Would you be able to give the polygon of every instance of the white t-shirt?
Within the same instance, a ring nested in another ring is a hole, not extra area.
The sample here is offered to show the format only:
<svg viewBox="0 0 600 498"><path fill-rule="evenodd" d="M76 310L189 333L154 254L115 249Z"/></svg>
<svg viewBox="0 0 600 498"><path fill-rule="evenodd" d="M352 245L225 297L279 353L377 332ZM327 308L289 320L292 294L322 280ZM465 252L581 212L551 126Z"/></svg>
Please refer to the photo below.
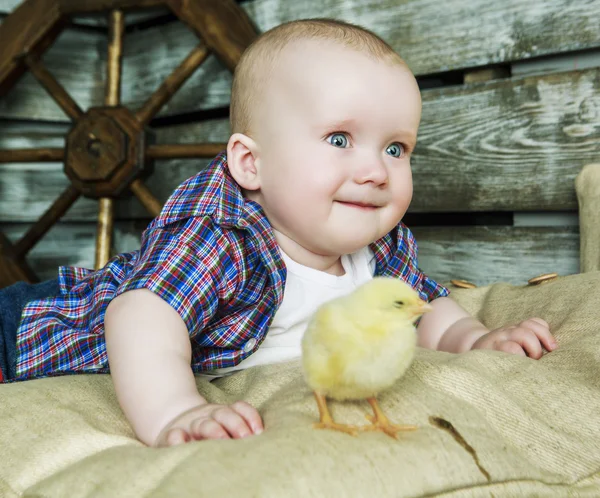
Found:
<svg viewBox="0 0 600 498"><path fill-rule="evenodd" d="M319 306L332 299L348 294L362 284L373 278L375 267L375 256L369 248L365 247L355 253L341 256L341 263L345 271L344 275L338 276L304 266L294 261L280 249L287 268L287 274L283 300L275 315L266 337L257 351L235 366L211 371L206 374L213 377L254 366L288 361L301 356L301 341L309 321Z"/></svg>

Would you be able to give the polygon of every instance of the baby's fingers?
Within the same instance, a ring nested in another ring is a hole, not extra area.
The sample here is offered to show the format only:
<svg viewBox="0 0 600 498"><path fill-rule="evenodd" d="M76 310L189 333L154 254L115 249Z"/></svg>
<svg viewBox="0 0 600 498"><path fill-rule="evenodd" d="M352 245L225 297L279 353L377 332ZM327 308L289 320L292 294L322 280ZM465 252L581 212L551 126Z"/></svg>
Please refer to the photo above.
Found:
<svg viewBox="0 0 600 498"><path fill-rule="evenodd" d="M197 440L210 439L230 439L229 433L223 428L219 422L211 418L199 418L191 422L190 432L192 437Z"/></svg>
<svg viewBox="0 0 600 498"><path fill-rule="evenodd" d="M511 330L509 340L514 342L521 346L521 347L530 358L539 359L542 355L542 350L540 341L536 335L529 329L521 327Z"/></svg>
<svg viewBox="0 0 600 498"><path fill-rule="evenodd" d="M542 344L547 351L551 351L557 348L557 343L554 337L550 331L549 326L547 322L540 318L532 318L521 322L521 326L530 330L535 334L538 339Z"/></svg>
<svg viewBox="0 0 600 498"><path fill-rule="evenodd" d="M517 355L526 356L526 354L522 347L516 342L506 340L508 341L501 341L497 343L495 349L501 351L508 353Z"/></svg>
<svg viewBox="0 0 600 498"><path fill-rule="evenodd" d="M252 431L245 419L240 414L228 407L223 407L223 408L215 411L212 415L213 419L219 423L228 433L232 438L237 439L246 437L252 435Z"/></svg>
<svg viewBox="0 0 600 498"><path fill-rule="evenodd" d="M183 444L190 441L191 439L190 435L187 432L180 428L176 428L168 431L166 435L162 439L158 445L159 447L172 446Z"/></svg>
<svg viewBox="0 0 600 498"><path fill-rule="evenodd" d="M232 404L231 408L243 418L254 434L258 435L264 430L262 419L256 408L243 401L239 401Z"/></svg>

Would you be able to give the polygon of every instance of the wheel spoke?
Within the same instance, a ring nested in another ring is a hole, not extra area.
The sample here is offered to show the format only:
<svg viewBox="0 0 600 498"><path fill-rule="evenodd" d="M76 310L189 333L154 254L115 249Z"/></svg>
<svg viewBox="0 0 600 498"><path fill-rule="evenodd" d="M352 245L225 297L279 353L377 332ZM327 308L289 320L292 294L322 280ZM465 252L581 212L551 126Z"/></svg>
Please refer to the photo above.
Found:
<svg viewBox="0 0 600 498"><path fill-rule="evenodd" d="M99 199L99 207L96 242L95 269L98 269L104 267L110 258L110 256L112 245L113 227L114 213L114 204L113 199L106 197Z"/></svg>
<svg viewBox="0 0 600 498"><path fill-rule="evenodd" d="M120 104L121 90L121 81L124 25L124 15L122 10L112 10L109 16L109 40L107 70L107 82L105 94L105 104L108 106L116 106Z"/></svg>
<svg viewBox="0 0 600 498"><path fill-rule="evenodd" d="M39 281L33 271L24 259L18 259L14 257L14 247L6 236L0 231L0 290L19 281L28 281L32 283Z"/></svg>
<svg viewBox="0 0 600 498"><path fill-rule="evenodd" d="M141 203L146 209L153 217L157 217L160 213L162 209L162 205L143 183L140 179L136 179L131 183L130 188L131 190Z"/></svg>
<svg viewBox="0 0 600 498"><path fill-rule="evenodd" d="M136 114L136 118L140 122L142 126L146 125L159 111L173 95L193 73L206 59L210 52L208 48L201 43L195 47L182 63L169 75L161 85Z"/></svg>
<svg viewBox="0 0 600 498"><path fill-rule="evenodd" d="M14 256L17 258L23 258L28 251L32 248L62 216L79 197L80 193L73 185L69 185L67 188L53 204L37 221L29 230L18 242L14 247Z"/></svg>
<svg viewBox="0 0 600 498"><path fill-rule="evenodd" d="M227 148L227 143L204 143L202 144L170 144L152 145L146 148L146 157L150 159L165 159L188 158L212 158Z"/></svg>
<svg viewBox="0 0 600 498"><path fill-rule="evenodd" d="M120 105L121 95L121 83L124 25L124 16L123 11L116 9L110 12L108 21L109 29L109 39L107 65L107 73L105 93L105 105L113 107ZM96 269L104 267L110 258L113 237L114 201L109 197L99 198L99 206L96 241L95 264Z"/></svg>
<svg viewBox="0 0 600 498"><path fill-rule="evenodd" d="M65 89L46 68L39 58L31 55L27 55L23 59L33 75L48 92L65 113L73 120L77 120L83 113L75 101Z"/></svg>
<svg viewBox="0 0 600 498"><path fill-rule="evenodd" d="M40 148L38 149L0 149L0 163L23 162L63 162L66 150L58 148Z"/></svg>

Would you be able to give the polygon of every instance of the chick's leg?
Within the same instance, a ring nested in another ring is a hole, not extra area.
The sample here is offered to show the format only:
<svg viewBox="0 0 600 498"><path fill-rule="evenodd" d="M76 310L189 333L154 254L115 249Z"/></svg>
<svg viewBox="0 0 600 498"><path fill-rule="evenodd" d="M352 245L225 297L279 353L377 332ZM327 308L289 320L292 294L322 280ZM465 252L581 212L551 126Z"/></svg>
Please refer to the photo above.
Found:
<svg viewBox="0 0 600 498"><path fill-rule="evenodd" d="M367 415L367 418L372 422L372 426L367 426L361 427L362 430L371 431L375 431L375 430L384 432L392 437L397 438L398 432L407 431L413 431L417 429L417 426L411 425L397 425L390 422L379 406L375 397L367 398L367 400L373 409L374 415Z"/></svg>
<svg viewBox="0 0 600 498"><path fill-rule="evenodd" d="M330 429L344 432L354 436L358 434L358 427L351 425L343 424L339 424L334 421L329 412L325 396L315 391L314 395L316 399L320 415L320 422L314 424L314 427L320 429Z"/></svg>

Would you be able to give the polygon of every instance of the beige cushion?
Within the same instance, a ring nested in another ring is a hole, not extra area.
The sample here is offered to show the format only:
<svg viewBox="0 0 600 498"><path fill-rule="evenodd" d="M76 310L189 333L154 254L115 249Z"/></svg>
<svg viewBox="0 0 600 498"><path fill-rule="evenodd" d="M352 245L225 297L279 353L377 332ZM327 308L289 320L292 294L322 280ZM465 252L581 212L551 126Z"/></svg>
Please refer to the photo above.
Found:
<svg viewBox="0 0 600 498"><path fill-rule="evenodd" d="M155 491L157 496L310 496L416 496L447 492L444 496L567 496L600 496L600 313L600 271L566 277L536 287L498 284L483 288L453 291L453 297L491 328L535 315L548 319L561 347L538 361L493 351L473 351L460 355L421 350L406 376L391 390L380 397L382 407L396 422L420 425L418 432L404 434L397 441L378 433L364 433L356 437L310 427L319 418L315 402L303 380L298 362L254 368L211 383L198 379L198 388L210 401L226 403L243 398L260 409L267 431L259 436L244 440L194 442L180 447L156 450L137 443L117 404L109 375L60 377L0 386L0 449L0 496L17 496L24 492L41 496L139 496ZM337 421L364 424L368 403L330 403ZM447 421L456 431L442 429L431 417Z"/></svg>

